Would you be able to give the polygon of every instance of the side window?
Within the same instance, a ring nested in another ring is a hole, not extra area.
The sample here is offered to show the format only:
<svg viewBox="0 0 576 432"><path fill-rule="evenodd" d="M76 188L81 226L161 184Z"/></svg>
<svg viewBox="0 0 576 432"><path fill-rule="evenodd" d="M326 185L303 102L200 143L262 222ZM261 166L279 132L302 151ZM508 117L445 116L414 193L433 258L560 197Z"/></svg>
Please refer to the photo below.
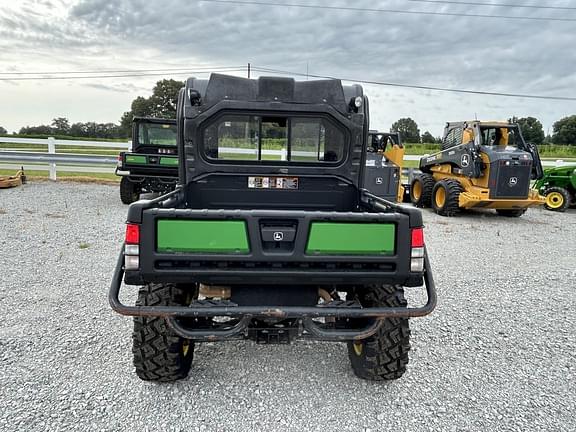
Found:
<svg viewBox="0 0 576 432"><path fill-rule="evenodd" d="M461 127L458 127L451 129L444 139L444 147L447 148L462 144L463 132Z"/></svg>
<svg viewBox="0 0 576 432"><path fill-rule="evenodd" d="M453 129L448 132L448 133L444 138L444 144L447 148L448 147L452 146L452 144L454 137L454 129Z"/></svg>

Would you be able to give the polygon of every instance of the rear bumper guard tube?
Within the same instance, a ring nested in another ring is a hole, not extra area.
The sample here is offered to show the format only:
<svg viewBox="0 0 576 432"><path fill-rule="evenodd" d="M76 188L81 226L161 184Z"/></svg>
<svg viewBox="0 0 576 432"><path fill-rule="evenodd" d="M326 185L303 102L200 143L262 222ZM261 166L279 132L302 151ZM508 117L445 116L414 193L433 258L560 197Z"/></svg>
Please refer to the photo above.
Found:
<svg viewBox="0 0 576 432"><path fill-rule="evenodd" d="M435 286L427 252L424 257L424 280L427 296L427 301L425 305L417 308L393 307L347 308L335 307L295 306L222 306L208 307L160 306L126 306L118 299L124 273L123 264L124 253L122 247L116 266L109 293L109 302L113 310L122 315L150 317L163 317L168 319L168 324L178 334L189 339L204 340L213 340L230 338L245 331L252 318L302 318L304 326L311 334L321 339L348 340L368 337L376 332L381 326L383 318L400 317L422 317L432 312L436 306L437 298ZM234 327L223 330L191 330L181 326L175 318L214 317L217 316L241 317L240 322ZM350 318L376 318L377 320L366 328L357 330L328 330L320 328L311 319L321 317Z"/></svg>

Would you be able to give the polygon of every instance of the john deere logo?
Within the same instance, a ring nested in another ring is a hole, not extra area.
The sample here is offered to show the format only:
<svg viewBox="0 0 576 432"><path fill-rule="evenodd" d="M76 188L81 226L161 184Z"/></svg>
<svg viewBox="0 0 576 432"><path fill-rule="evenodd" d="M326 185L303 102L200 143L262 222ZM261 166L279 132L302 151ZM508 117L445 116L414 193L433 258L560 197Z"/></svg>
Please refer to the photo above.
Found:
<svg viewBox="0 0 576 432"><path fill-rule="evenodd" d="M518 183L518 181L517 177L510 177L509 181L509 185L513 187L514 186Z"/></svg>
<svg viewBox="0 0 576 432"><path fill-rule="evenodd" d="M462 167L468 167L469 165L470 159L468 154L463 154L461 157L461 163Z"/></svg>
<svg viewBox="0 0 576 432"><path fill-rule="evenodd" d="M273 237L274 240L277 241L282 241L284 237L283 232L274 232Z"/></svg>

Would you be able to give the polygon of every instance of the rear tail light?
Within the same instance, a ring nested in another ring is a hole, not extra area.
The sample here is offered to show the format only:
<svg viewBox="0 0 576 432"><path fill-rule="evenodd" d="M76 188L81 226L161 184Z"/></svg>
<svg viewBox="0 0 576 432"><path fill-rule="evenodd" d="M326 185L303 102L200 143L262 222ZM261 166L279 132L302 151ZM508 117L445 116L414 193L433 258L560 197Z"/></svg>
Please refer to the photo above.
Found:
<svg viewBox="0 0 576 432"><path fill-rule="evenodd" d="M124 266L125 270L137 270L139 267L139 251L140 229L140 225L128 223L126 226L125 242L124 255Z"/></svg>
<svg viewBox="0 0 576 432"><path fill-rule="evenodd" d="M125 242L125 243L130 244L139 244L140 236L140 226L137 224L133 224L129 223L126 225Z"/></svg>
<svg viewBox="0 0 576 432"><path fill-rule="evenodd" d="M411 272L422 272L424 269L424 235L423 228L422 227L418 228L411 229L411 264L410 266Z"/></svg>
<svg viewBox="0 0 576 432"><path fill-rule="evenodd" d="M117 160L117 166L120 167L122 166L123 159L122 154L119 154Z"/></svg>

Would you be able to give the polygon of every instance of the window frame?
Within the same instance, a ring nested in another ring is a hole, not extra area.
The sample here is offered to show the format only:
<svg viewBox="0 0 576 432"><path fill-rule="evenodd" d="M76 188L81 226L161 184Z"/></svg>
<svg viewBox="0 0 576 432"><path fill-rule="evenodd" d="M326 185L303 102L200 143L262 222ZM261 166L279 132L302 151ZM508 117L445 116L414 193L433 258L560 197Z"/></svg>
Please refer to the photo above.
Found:
<svg viewBox="0 0 576 432"><path fill-rule="evenodd" d="M147 122L140 122L136 125L137 133L136 135L137 139L137 143L138 147L158 147L177 148L178 144L178 129L176 124L165 123ZM143 133L143 128L151 128L149 127L160 129L172 129L174 133L174 144L158 144L146 143L141 140ZM169 128L160 127L156 126L163 126L168 124Z"/></svg>
<svg viewBox="0 0 576 432"><path fill-rule="evenodd" d="M492 148L500 146L499 144L495 145L491 145L484 142L484 133L486 130L497 129L507 129L508 137L506 147L512 147L518 149L525 149L525 142L520 130L516 125L479 125L479 130L480 144L486 147ZM510 133L513 132L514 141L510 141Z"/></svg>
<svg viewBox="0 0 576 432"><path fill-rule="evenodd" d="M215 116L203 121L198 129L197 136L197 148L199 156L206 162L210 164L239 165L250 165L267 166L272 165L299 166L312 167L316 166L323 167L338 167L346 163L349 156L350 138L350 131L337 120L330 115L325 113L290 112L278 111L246 111L238 112L234 110L226 110L220 112ZM227 116L244 117L248 119L251 117L258 117L258 160L229 159L216 159L209 157L206 150L204 137L207 129L221 121ZM310 119L323 120L335 128L342 134L343 142L342 155L340 159L336 161L319 161L310 162L290 160L292 149L292 119ZM286 154L287 160L262 160L262 118L267 117L277 117L286 118L287 124L286 128L287 132L286 137L287 141Z"/></svg>

